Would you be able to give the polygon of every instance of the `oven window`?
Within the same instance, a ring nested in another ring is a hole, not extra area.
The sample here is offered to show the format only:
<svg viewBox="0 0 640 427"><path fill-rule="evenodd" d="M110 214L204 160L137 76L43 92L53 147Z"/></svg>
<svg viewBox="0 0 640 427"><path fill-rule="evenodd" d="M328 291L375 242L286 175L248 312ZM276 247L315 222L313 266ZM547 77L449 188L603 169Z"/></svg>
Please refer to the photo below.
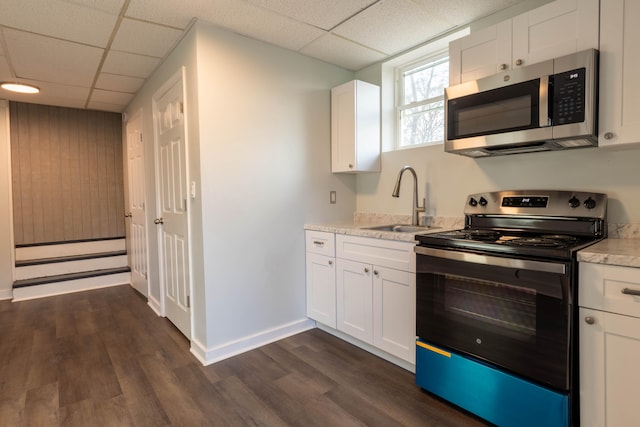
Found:
<svg viewBox="0 0 640 427"><path fill-rule="evenodd" d="M503 333L526 339L536 335L536 294L535 290L498 283L451 275L446 275L446 284L444 295L444 309L454 316L466 319L470 322L481 322L485 324L501 328Z"/></svg>

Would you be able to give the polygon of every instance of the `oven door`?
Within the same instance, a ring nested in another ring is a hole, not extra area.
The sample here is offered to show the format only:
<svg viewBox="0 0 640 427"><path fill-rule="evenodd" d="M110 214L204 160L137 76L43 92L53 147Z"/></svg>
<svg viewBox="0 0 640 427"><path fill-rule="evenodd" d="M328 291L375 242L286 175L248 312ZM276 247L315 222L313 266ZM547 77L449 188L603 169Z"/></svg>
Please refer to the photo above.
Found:
<svg viewBox="0 0 640 427"><path fill-rule="evenodd" d="M475 358L541 384L563 391L569 390L570 325L572 304L570 295L569 262L545 262L506 258L416 246L417 335L423 340Z"/></svg>

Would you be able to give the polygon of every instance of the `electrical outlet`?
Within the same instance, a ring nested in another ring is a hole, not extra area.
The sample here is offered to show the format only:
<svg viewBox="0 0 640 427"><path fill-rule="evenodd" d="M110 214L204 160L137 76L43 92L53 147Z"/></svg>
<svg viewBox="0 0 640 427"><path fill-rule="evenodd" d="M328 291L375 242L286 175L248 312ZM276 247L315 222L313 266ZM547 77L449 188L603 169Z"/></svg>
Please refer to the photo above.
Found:
<svg viewBox="0 0 640 427"><path fill-rule="evenodd" d="M330 204L336 204L336 192L337 191L334 190L330 191Z"/></svg>

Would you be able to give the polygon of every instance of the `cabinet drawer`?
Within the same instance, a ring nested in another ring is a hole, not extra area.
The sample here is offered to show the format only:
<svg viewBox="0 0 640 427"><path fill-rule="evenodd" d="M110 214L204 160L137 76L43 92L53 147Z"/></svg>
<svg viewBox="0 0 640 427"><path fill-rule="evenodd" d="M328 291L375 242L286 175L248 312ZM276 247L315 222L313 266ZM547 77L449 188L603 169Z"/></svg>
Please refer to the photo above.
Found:
<svg viewBox="0 0 640 427"><path fill-rule="evenodd" d="M335 241L333 233L316 231L306 230L306 251L326 256L335 257Z"/></svg>
<svg viewBox="0 0 640 427"><path fill-rule="evenodd" d="M580 263L580 273L579 306L637 317L640 317L640 269L600 264Z"/></svg>
<svg viewBox="0 0 640 427"><path fill-rule="evenodd" d="M362 262L409 272L415 272L415 262L414 243L378 239L337 234L336 237L336 257L346 259Z"/></svg>

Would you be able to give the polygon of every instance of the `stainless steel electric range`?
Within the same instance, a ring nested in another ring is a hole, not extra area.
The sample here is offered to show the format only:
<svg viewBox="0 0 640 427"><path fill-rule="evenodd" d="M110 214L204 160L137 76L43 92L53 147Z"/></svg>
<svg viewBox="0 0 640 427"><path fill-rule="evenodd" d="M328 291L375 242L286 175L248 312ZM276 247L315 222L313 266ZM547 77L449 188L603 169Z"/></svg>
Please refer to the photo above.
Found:
<svg viewBox="0 0 640 427"><path fill-rule="evenodd" d="M577 323L577 251L606 237L607 227L606 218L607 196L599 193L539 190L515 190L469 195L465 205L465 225L462 230L416 235L416 318L417 340L416 381L419 386L499 426L578 426Z"/></svg>

